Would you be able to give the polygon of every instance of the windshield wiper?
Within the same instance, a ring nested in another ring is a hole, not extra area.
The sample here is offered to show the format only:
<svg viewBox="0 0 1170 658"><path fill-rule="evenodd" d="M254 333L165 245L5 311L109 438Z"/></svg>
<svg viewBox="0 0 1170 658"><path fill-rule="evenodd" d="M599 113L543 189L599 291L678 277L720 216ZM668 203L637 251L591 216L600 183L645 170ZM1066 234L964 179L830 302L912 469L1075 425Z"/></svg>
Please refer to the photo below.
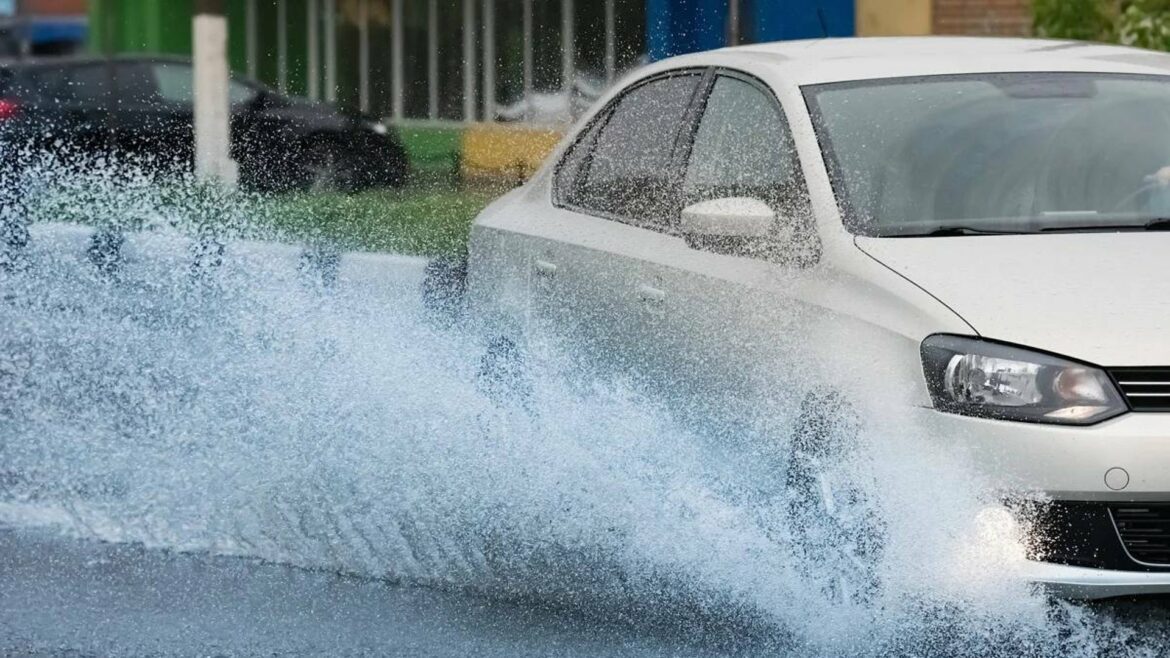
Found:
<svg viewBox="0 0 1170 658"><path fill-rule="evenodd" d="M966 226L941 226L923 232L907 233L895 233L879 234L879 237L896 237L900 238L961 236L972 235L1015 235L1028 233L1032 231L1025 231L998 229L989 229Z"/></svg>
<svg viewBox="0 0 1170 658"><path fill-rule="evenodd" d="M1055 226L1040 228L1040 232L1051 232L1106 231L1170 231L1170 217L1161 217L1148 220L1141 224L1117 224L1083 225Z"/></svg>

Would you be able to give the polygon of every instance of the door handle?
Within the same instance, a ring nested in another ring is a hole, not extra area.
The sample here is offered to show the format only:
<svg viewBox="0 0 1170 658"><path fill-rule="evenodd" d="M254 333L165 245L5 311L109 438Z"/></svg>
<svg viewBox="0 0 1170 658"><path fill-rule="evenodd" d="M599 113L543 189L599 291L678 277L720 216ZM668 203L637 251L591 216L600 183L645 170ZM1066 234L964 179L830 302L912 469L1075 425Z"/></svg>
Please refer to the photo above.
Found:
<svg viewBox="0 0 1170 658"><path fill-rule="evenodd" d="M552 278L555 274L557 270L557 264L548 261L537 259L534 263L534 267L537 275L546 278Z"/></svg>
<svg viewBox="0 0 1170 658"><path fill-rule="evenodd" d="M666 293L662 290L648 285L640 285L637 290L638 296L641 301L649 303L660 303L664 301L666 297Z"/></svg>

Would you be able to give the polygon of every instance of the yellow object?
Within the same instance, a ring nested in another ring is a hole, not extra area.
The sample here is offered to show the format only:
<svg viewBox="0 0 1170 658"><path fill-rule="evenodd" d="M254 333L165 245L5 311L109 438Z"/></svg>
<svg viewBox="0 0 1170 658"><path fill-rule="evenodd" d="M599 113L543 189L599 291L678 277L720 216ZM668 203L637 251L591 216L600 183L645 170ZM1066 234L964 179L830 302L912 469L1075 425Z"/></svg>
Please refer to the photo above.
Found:
<svg viewBox="0 0 1170 658"><path fill-rule="evenodd" d="M855 8L856 18L856 35L861 36L903 36L932 34L932 0L856 0Z"/></svg>
<svg viewBox="0 0 1170 658"><path fill-rule="evenodd" d="M518 181L527 179L541 166L544 160L555 147L563 135L562 130L513 124L492 124L482 123L470 126L462 133L461 156L462 174L466 177L514 178Z"/></svg>

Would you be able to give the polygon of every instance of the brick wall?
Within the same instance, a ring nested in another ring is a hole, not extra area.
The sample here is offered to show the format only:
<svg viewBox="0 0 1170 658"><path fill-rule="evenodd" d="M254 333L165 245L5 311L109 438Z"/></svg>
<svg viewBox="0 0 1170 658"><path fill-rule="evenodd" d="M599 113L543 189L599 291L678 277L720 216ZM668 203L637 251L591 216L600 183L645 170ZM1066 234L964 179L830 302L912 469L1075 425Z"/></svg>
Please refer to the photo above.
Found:
<svg viewBox="0 0 1170 658"><path fill-rule="evenodd" d="M1031 34L1032 18L1030 0L933 0L932 29L933 34L959 35L1027 36Z"/></svg>

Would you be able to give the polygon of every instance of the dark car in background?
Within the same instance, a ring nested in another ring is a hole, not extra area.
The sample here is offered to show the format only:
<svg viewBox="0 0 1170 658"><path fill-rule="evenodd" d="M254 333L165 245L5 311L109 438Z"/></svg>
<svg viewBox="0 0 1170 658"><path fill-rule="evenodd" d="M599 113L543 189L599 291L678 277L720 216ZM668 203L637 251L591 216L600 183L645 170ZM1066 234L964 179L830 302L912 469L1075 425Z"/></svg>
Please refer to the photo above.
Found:
<svg viewBox="0 0 1170 658"><path fill-rule="evenodd" d="M24 60L0 62L0 137L9 149L43 149L61 153L116 155L118 161L139 161L159 169L187 172L193 167L193 67L188 59L137 55L133 57ZM373 117L344 112L327 104L283 95L253 81L233 77L229 87L231 111L231 154L238 164L241 185L255 190L324 189L352 190L404 184L408 175L408 161L402 144L394 130Z"/></svg>

